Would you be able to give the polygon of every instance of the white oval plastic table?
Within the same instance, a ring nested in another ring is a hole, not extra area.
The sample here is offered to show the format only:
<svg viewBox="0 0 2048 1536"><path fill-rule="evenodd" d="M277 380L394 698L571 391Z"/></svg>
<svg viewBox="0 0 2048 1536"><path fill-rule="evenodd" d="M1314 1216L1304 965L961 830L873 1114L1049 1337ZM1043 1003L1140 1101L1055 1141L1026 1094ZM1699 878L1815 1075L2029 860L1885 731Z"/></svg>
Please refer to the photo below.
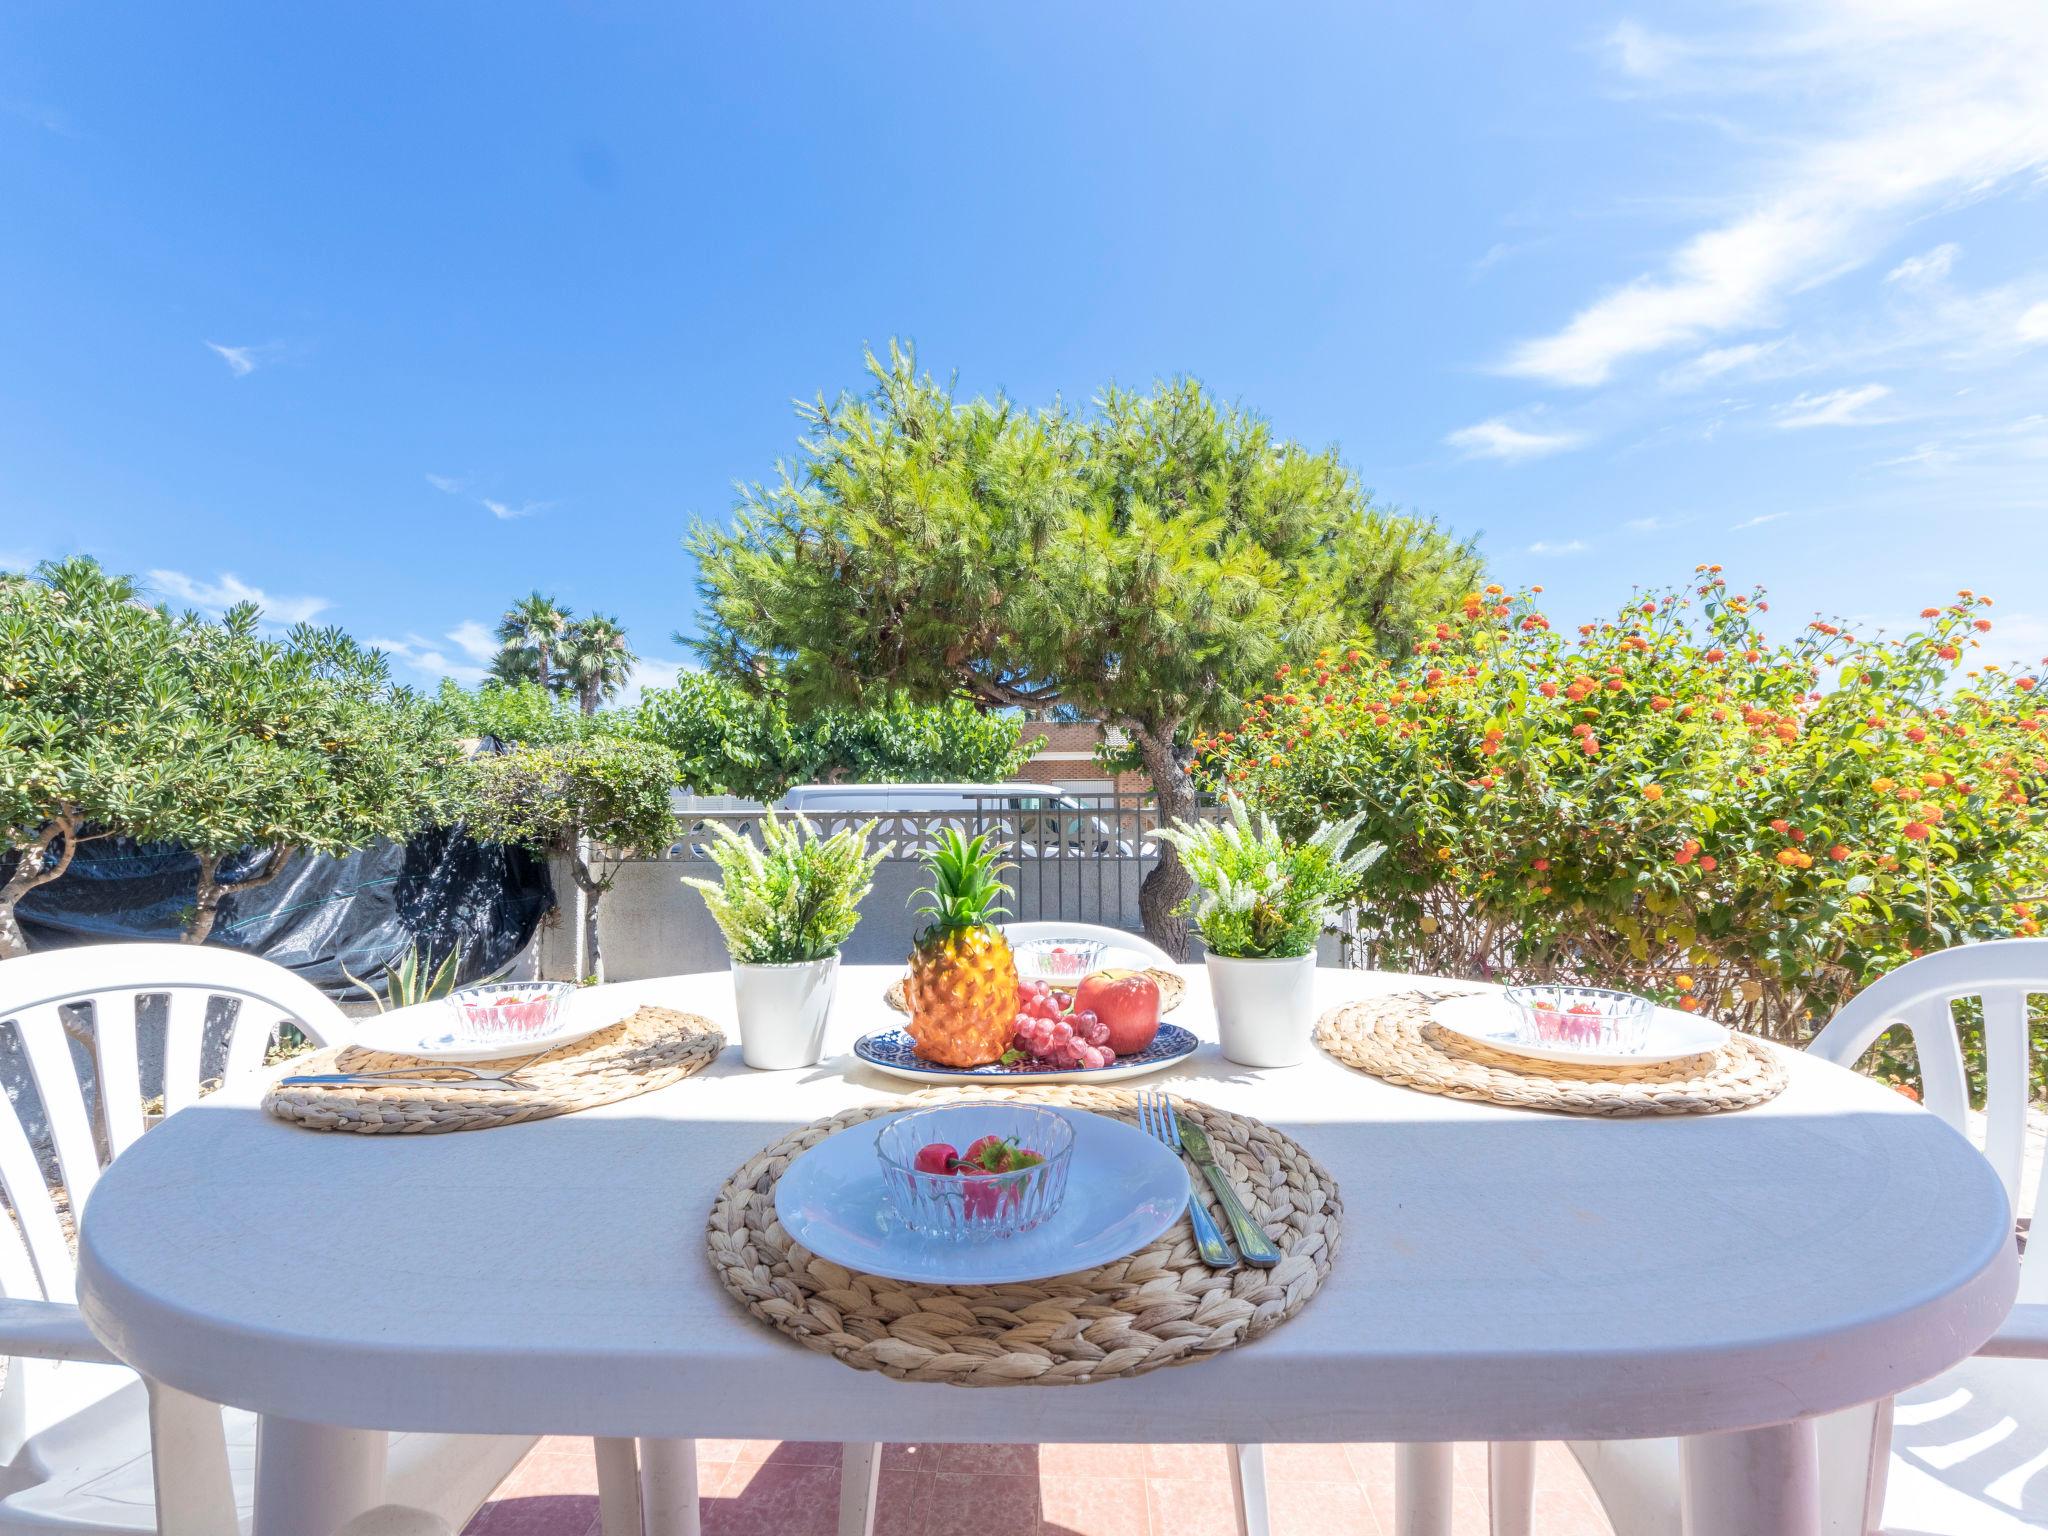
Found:
<svg viewBox="0 0 2048 1536"><path fill-rule="evenodd" d="M1695 1436L1687 1455L1690 1536L1815 1536L1813 1416L1894 1394L1967 1358L2008 1312L2018 1276L2008 1205L1991 1167L1958 1134L1881 1084L1794 1053L1789 1090L1769 1105L1732 1115L1609 1122L1476 1105L1392 1087L1315 1053L1298 1068L1233 1067L1211 1046L1148 1082L1283 1126L1335 1173L1344 1203L1341 1247L1325 1289L1300 1315L1259 1342L1192 1365L1087 1387L970 1389L892 1381L805 1350L746 1316L717 1286L703 1246L706 1214L724 1178L785 1128L906 1090L850 1057L857 1034L898 1021L880 997L895 967L844 969L820 1067L760 1073L741 1066L725 972L621 984L580 993L570 1005L622 1015L647 1002L708 1014L734 1041L705 1073L661 1091L583 1113L488 1131L418 1137L318 1134L267 1118L254 1088L225 1090L174 1116L118 1158L92 1194L80 1227L80 1303L93 1329L125 1362L175 1388L263 1415L255 1536L326 1536L378 1500L385 1430L875 1442L1418 1442ZM1417 984L1414 977L1322 970L1319 1005ZM1204 970L1190 966L1178 1021L1214 1041Z"/></svg>

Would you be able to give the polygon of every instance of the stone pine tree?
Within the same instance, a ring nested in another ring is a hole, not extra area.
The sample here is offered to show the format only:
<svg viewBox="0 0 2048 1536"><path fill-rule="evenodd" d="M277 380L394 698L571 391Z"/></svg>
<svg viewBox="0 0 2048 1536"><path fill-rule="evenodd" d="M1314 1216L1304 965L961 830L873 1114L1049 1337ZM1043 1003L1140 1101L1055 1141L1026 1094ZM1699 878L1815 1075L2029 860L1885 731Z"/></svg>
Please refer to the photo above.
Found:
<svg viewBox="0 0 2048 1536"><path fill-rule="evenodd" d="M798 708L860 703L894 694L931 702L964 690L987 707L1041 710L1061 705L1127 732L1151 779L1162 816L1183 819L1196 809L1186 743L1195 730L1228 725L1283 661L1358 636L1396 647L1478 577L1477 555L1429 522L1378 509L1334 451L1313 452L1276 436L1266 422L1179 378L1142 393L1108 389L1087 413L1024 410L1001 396L962 402L893 345L887 361L868 356L869 392L799 407L806 430L797 460L744 492L730 528L698 524L691 535L704 605L701 653L735 680L775 676ZM1164 847L1140 894L1147 935L1181 954L1185 930L1173 917L1190 884L1174 849Z"/></svg>

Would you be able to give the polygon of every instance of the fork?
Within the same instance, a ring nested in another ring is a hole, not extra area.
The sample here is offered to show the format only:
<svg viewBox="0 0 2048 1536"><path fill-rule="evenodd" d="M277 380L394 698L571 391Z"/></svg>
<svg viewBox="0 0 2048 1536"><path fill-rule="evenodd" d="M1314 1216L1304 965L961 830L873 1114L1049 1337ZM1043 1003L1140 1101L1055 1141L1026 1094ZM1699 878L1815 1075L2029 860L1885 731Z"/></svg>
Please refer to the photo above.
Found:
<svg viewBox="0 0 2048 1536"><path fill-rule="evenodd" d="M519 1071L531 1066L550 1052L543 1051L504 1067L486 1070L455 1063L427 1063L417 1066L358 1072L295 1075L282 1079L279 1086L334 1085L370 1085L405 1081L425 1073L457 1073L463 1075L450 1085L467 1089L484 1088L533 1091L531 1085L515 1077Z"/></svg>
<svg viewBox="0 0 2048 1536"><path fill-rule="evenodd" d="M1198 1252L1205 1263L1216 1268L1233 1267L1238 1260L1234 1250L1202 1200L1202 1182L1194 1167L1188 1166L1190 1187L1188 1215L1194 1231ZM1173 1151L1177 1157L1184 1157L1176 1122L1164 1094L1149 1090L1138 1093L1138 1111L1141 1128Z"/></svg>

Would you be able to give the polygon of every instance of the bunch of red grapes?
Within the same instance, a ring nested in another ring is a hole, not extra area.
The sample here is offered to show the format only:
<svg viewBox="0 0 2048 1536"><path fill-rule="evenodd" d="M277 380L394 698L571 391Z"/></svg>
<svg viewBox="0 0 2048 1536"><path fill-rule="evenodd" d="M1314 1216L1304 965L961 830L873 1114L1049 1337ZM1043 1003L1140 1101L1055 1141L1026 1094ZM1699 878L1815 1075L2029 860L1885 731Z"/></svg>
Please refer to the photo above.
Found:
<svg viewBox="0 0 2048 1536"><path fill-rule="evenodd" d="M1115 1053L1108 1047L1109 1030L1090 1009L1075 1014L1066 1011L1066 998L1042 982L1024 979L1019 986L1020 1008L1015 1024L1013 1046L1040 1064L1062 1069L1106 1067L1115 1061Z"/></svg>

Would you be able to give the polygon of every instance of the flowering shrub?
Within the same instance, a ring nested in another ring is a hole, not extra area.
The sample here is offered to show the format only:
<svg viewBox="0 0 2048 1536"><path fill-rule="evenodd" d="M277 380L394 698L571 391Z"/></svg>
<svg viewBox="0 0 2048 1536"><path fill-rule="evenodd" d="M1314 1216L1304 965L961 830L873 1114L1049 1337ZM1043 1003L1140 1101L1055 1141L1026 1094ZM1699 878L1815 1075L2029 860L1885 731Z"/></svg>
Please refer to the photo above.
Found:
<svg viewBox="0 0 2048 1536"><path fill-rule="evenodd" d="M1195 743L1210 787L1241 793L1298 835L1331 818L1362 814L1360 837L1389 851L1363 878L1363 917L1381 966L1429 973L1505 979L1581 979L1622 986L1786 1040L1823 1020L1866 982L1921 952L1975 939L2038 933L2048 908L2048 721L2030 677L1987 666L1963 672L1966 653L1990 627L1990 599L1964 591L1903 638L1857 636L1819 619L1775 640L1764 635L1765 597L1731 593L1719 566L1701 566L1688 589L1636 596L1610 621L1558 634L1528 592L1475 591L1407 657L1391 662L1351 649L1282 672L1238 727Z"/></svg>

